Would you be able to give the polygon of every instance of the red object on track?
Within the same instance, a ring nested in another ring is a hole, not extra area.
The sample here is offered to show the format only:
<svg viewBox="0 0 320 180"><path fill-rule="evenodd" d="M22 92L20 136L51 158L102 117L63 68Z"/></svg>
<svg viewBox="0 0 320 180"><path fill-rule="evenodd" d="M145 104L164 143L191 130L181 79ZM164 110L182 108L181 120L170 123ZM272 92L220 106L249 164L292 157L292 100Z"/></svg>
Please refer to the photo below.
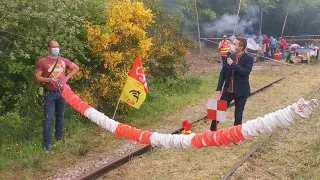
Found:
<svg viewBox="0 0 320 180"><path fill-rule="evenodd" d="M281 59L281 53L275 53L274 55L274 59L279 60Z"/></svg>
<svg viewBox="0 0 320 180"><path fill-rule="evenodd" d="M190 121L186 120L184 120L182 124L183 129L186 131L187 131L191 130L192 126Z"/></svg>

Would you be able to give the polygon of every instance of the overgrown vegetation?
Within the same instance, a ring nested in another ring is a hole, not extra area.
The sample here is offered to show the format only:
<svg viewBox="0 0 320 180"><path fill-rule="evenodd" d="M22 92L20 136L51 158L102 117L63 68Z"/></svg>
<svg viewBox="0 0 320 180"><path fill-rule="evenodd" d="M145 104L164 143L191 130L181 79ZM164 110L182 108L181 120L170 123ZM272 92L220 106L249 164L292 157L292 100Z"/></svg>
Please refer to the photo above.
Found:
<svg viewBox="0 0 320 180"><path fill-rule="evenodd" d="M101 110L107 115L112 114L123 85L136 57L141 56L145 68L150 88L150 92L146 101L139 111L123 105L124 114L118 115L129 123L135 119L140 121L134 123L139 126L155 122L156 118L171 110L183 106L173 104L178 100L184 103L189 100L181 100L178 96L185 97L191 94L198 93L204 82L197 77L184 77L190 66L185 60L190 48L194 47L193 39L197 38L197 26L193 0L143 0L139 1L123 0L93 0L89 1L79 0L68 1L62 0L49 0L45 1L31 0L14 0L10 1L1 1L0 6L0 98L0 132L1 162L0 169L39 167L40 171L46 172L50 170L41 167L41 158L45 158L41 150L43 112L42 99L37 90L39 85L35 80L34 75L35 64L39 58L48 54L47 47L48 41L54 39L60 43L62 56L66 57L81 66L81 72L69 83L84 100ZM306 33L312 34L319 33L320 22L318 18L320 3L309 0L298 1L294 0L285 1L273 0L243 0L242 5L244 12L253 5L265 6L263 24L273 24L264 28L264 32L271 34L278 34L283 22L281 18L289 10L288 27L284 33L291 35ZM72 145L77 147L75 151L80 156L85 156L87 152L86 148L81 146L83 136L92 132L93 126L85 119L73 110L67 107L65 127L66 138L74 138L76 142ZM227 13L235 15L238 0L231 0L229 4L222 0L198 0L199 15L201 28L215 20ZM52 150L59 150L59 144ZM308 19L312 19L307 27Z"/></svg>
<svg viewBox="0 0 320 180"><path fill-rule="evenodd" d="M1 48L0 55L1 63L0 82L0 133L1 155L1 169L18 167L23 168L33 166L32 158L43 158L41 149L43 113L42 98L37 91L39 84L35 82L34 74L35 64L39 58L48 54L47 47L48 41L54 39L60 43L62 55L68 58L81 66L81 73L70 82L72 87L89 103L101 109L107 114L111 114L125 80L128 73L136 57L141 56L148 73L148 80L154 77L169 81L173 84L183 84L191 81L180 79L178 75L180 70L187 71L188 66L184 61L189 49L194 44L188 38L183 36L179 27L180 20L178 16L167 14L166 8L161 5L161 1L153 0L155 4L149 3L147 8L142 2L131 2L130 0L112 1L95 0L91 1L51 1L41 2L33 0L27 1L16 0L1 2L0 7L1 12L0 39ZM66 138L74 137L81 142L80 132L84 133L91 132L86 120L73 110L67 107L65 127L64 131ZM80 148L78 153L84 157L87 152L84 148ZM153 13L160 13L164 18L156 17ZM160 67L156 72L151 70ZM197 84L198 80L190 80ZM53 145L53 151L58 150ZM128 121L133 117L127 116ZM161 63L162 59L167 60ZM181 70L180 65L184 66Z"/></svg>
<svg viewBox="0 0 320 180"><path fill-rule="evenodd" d="M73 1L37 1L33 0L27 1L15 0L17 1L2 1L0 5L0 14L1 18L0 33L0 57L1 61L0 66L0 98L0 144L5 144L9 141L14 142L28 141L35 137L41 136L41 128L43 116L42 99L37 90L38 85L35 80L34 72L36 63L39 58L48 54L47 49L47 42L52 39L56 39L60 42L62 49L62 55L73 60L77 59L82 62L85 61L91 62L90 49L86 42L86 30L84 27L87 21L91 21L100 22L100 18L98 12L104 10L104 3L97 1L83 1L79 0Z"/></svg>
<svg viewBox="0 0 320 180"><path fill-rule="evenodd" d="M32 0L28 1L3 1L0 6L1 11L0 40L1 47L0 56L1 62L0 83L0 143L4 144L8 141L27 141L35 137L41 136L42 113L42 99L37 90L39 85L35 82L34 73L35 64L40 57L47 55L47 42L53 38L61 44L62 55L70 59L81 66L81 72L70 82L72 87L90 104L104 110L106 114L111 115L132 64L137 56L141 56L149 76L164 80L178 77L179 66L184 65L182 69L185 73L188 66L185 62L185 58L192 43L189 39L183 36L179 27L179 16L167 14L166 8L159 1L155 0L147 7L141 2L133 2L129 0L115 1L102 1L98 0L90 1L52 1L40 2ZM157 13L156 17L153 13Z"/></svg>

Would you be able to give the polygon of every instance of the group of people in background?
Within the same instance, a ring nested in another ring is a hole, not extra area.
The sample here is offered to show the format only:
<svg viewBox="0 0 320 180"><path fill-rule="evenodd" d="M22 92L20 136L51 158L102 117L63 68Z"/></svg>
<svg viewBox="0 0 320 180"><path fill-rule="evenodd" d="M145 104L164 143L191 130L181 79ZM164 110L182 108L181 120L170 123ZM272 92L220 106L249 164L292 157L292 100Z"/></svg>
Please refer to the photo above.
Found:
<svg viewBox="0 0 320 180"><path fill-rule="evenodd" d="M263 42L264 58L266 59L270 58L274 58L275 53L281 53L281 57L284 58L285 58L285 53L289 48L289 46L285 39L284 39L281 37L279 37L279 40L277 40L272 36L271 35L269 39L266 35L263 35ZM271 52L271 54L268 53Z"/></svg>
<svg viewBox="0 0 320 180"><path fill-rule="evenodd" d="M268 58L275 59L275 54L277 53L281 54L281 59L284 59L286 55L286 50L288 53L286 59L287 62L289 62L291 58L291 55L294 53L296 49L301 47L297 44L293 44L289 45L285 39L279 36L279 40L278 40L272 36L268 37L267 35L263 35L263 46L264 56L264 60L267 60ZM219 41L219 45L218 49L220 50L220 54L222 58L222 61L225 61L227 59L227 55L230 50L231 44L232 42L228 39L226 35L225 36L224 34L223 39L220 43Z"/></svg>

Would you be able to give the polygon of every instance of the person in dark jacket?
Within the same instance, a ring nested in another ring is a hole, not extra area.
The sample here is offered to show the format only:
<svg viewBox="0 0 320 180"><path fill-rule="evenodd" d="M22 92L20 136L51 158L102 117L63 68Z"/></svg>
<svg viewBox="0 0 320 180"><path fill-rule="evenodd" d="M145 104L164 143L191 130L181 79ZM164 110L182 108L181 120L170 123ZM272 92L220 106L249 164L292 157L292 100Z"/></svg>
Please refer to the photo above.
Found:
<svg viewBox="0 0 320 180"><path fill-rule="evenodd" d="M233 42L231 49L231 54L227 59L227 60L223 62L223 66L221 70L215 97L217 99L226 100L229 107L231 101L234 100L235 102L235 114L234 112L235 117L234 126L242 124L242 118L245 105L250 92L249 75L252 69L254 60L252 56L245 52L247 46L247 42L245 38L241 37L237 37ZM213 120L210 129L212 131L217 131L217 122Z"/></svg>

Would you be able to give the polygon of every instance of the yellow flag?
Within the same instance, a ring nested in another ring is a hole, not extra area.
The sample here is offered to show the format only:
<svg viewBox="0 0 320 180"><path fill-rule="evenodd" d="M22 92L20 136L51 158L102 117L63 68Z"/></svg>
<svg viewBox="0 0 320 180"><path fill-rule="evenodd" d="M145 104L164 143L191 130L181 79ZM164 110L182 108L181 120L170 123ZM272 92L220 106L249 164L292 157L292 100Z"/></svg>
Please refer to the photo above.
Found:
<svg viewBox="0 0 320 180"><path fill-rule="evenodd" d="M146 95L148 91L148 88L145 76L143 70L142 63L140 57L138 57L130 73L129 74L128 78L121 95L120 100L124 102L125 102L131 106L136 108L139 109L139 108L146 98Z"/></svg>

